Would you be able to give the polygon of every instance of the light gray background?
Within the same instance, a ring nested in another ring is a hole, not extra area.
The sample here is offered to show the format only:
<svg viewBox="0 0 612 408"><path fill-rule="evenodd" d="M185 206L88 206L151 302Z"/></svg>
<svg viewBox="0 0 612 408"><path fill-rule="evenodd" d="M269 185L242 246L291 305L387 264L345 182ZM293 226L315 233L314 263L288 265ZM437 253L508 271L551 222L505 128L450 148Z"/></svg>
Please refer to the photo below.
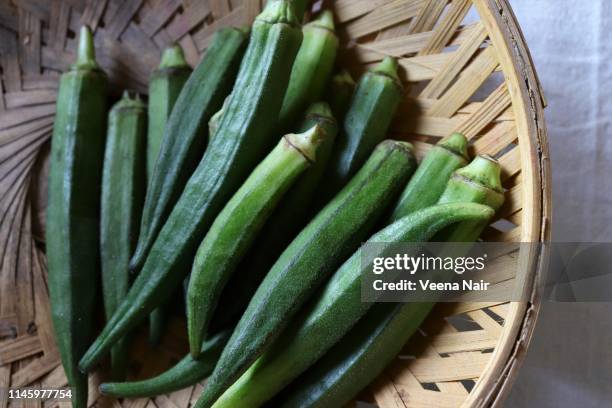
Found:
<svg viewBox="0 0 612 408"><path fill-rule="evenodd" d="M553 182L553 238L558 241L612 241L612 139L609 133L612 108L612 0L510 0L524 33L549 103L546 114L550 142ZM612 304L574 304L548 303L543 306L529 353L506 405L510 407L612 407Z"/></svg>

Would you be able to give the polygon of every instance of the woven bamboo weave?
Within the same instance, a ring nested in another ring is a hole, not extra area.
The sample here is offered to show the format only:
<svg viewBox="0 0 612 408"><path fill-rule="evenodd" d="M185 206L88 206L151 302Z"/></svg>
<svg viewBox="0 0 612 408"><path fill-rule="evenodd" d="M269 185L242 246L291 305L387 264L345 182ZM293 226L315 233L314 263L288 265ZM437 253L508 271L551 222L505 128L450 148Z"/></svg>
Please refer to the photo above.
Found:
<svg viewBox="0 0 612 408"><path fill-rule="evenodd" d="M145 93L150 73L158 63L162 48L177 41L183 48L190 64L195 65L204 53L214 31L222 26L247 24L261 11L261 0L0 0L0 390L10 387L63 387L66 381L53 338L46 281L46 264L43 241L49 144L53 123L59 75L74 60L75 34L82 23L94 28L98 59L118 92L126 87ZM412 141L420 157L434 142L454 131L462 131L471 141L471 153L487 153L501 160L507 199L499 217L505 221L488 228L484 237L490 241L541 242L550 237L550 178L543 110L545 102L524 40L507 0L338 0L326 2L335 12L343 47L340 63L356 76L388 54L397 57L410 91L392 127L390 137ZM358 399L385 407L434 407L483 406L499 403L511 385L526 350L535 323L539 304L536 291L531 288L545 258L538 253L529 259L526 288L533 291L531 301L519 303L479 303L469 302L440 304L394 362ZM168 335L162 347L152 352L141 343L136 349L132 371L141 378L161 371L186 353L183 335ZM202 384L171 394L149 399L114 401L98 395L95 385L103 374L91 375L90 407L186 407L198 397ZM43 403L27 402L28 407L53 407L67 404L51 400ZM173 321L169 333L184 333L183 321ZM457 319L467 322L470 329L456 326ZM0 391L0 408L9 404ZM144 358L154 352L156 359Z"/></svg>

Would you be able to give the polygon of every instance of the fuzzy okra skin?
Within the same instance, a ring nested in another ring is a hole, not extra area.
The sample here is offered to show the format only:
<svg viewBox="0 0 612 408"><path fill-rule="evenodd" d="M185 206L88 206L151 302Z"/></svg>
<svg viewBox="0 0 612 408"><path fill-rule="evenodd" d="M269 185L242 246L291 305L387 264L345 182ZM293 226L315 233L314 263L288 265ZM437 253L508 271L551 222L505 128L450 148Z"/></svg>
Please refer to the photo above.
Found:
<svg viewBox="0 0 612 408"><path fill-rule="evenodd" d="M287 85L292 64L300 44L302 35L288 0L278 0L269 3L253 24L250 42L216 136L212 140L196 170L189 180L180 198L154 243L144 265L124 301L80 362L81 370L91 370L114 343L169 297L180 284L189 270L187 263L192 261L199 244L218 213L276 141L273 130Z"/></svg>
<svg viewBox="0 0 612 408"><path fill-rule="evenodd" d="M157 376L149 379L131 382L104 383L100 385L100 391L104 394L120 398L136 398L151 397L176 391L193 385L205 379L212 371L224 346L229 338L232 330L226 330L217 334L208 340L204 342L201 348L200 358L196 360L189 353L174 366Z"/></svg>
<svg viewBox="0 0 612 408"><path fill-rule="evenodd" d="M363 167L348 184L307 226L291 243L272 267L253 297L223 352L203 394L197 404L198 408L209 407L266 349L322 282L345 260L356 250L362 240L366 238L387 207L395 198L416 167L411 144L395 141L386 141L379 144Z"/></svg>
<svg viewBox="0 0 612 408"><path fill-rule="evenodd" d="M178 200L186 184L202 157L208 141L208 122L213 114L219 110L233 86L248 38L245 30L233 28L223 28L216 32L211 44L203 58L182 88L164 128L164 134L149 182L144 206L138 243L131 260L130 268L137 272L142 266L151 247L175 204ZM158 100L149 103L157 104Z"/></svg>
<svg viewBox="0 0 612 408"><path fill-rule="evenodd" d="M149 85L148 123L147 136L147 178L151 180L155 165L163 139L167 121L178 97L192 70L185 59L182 48L177 43L165 49L162 54L159 67L152 74ZM149 343L153 345L160 344L168 316L168 305L162 305L151 313L149 320Z"/></svg>
<svg viewBox="0 0 612 408"><path fill-rule="evenodd" d="M237 269L236 273L232 275L220 299L223 309L223 313L215 313L211 325L215 327L222 327L236 321L241 316L257 288L271 267L285 248L295 237L308 221L311 211L311 206L318 187L328 163L338 129L337 123L332 115L328 103L320 102L312 105L307 111L304 119L298 128L296 132L304 132L317 124L324 133L323 141L317 150L317 159L286 193L276 209L259 234L260 239L256 241Z"/></svg>
<svg viewBox="0 0 612 408"><path fill-rule="evenodd" d="M127 90L120 101L113 106L109 115L104 162L101 199L100 246L102 273L103 300L107 319L111 317L129 290L129 260L137 239L141 212L146 188L146 107L138 95L132 96ZM111 368L113 379L122 380L125 376L127 368L129 341L125 336L111 351Z"/></svg>
<svg viewBox="0 0 612 408"><path fill-rule="evenodd" d="M52 319L59 351L69 385L74 388L73 407L87 407L87 376L78 370L77 364L88 344L93 333L96 287L100 271L99 237L100 211L100 198L107 112L106 107L107 77L96 63L92 32L86 27L81 27L76 62L61 78L52 140L46 237L48 264L48 283L50 295Z"/></svg>
<svg viewBox="0 0 612 408"><path fill-rule="evenodd" d="M333 13L325 9L317 19L303 26L303 41L294 63L288 87L279 116L279 130L283 133L291 131L294 124L299 117L308 106L320 99L329 80L336 58L339 42L334 30Z"/></svg>
<svg viewBox="0 0 612 408"><path fill-rule="evenodd" d="M391 215L391 222L418 210L435 204L445 190L446 186L454 171L467 164L467 139L461 133L454 133L434 146L426 155L408 184L402 193Z"/></svg>
<svg viewBox="0 0 612 408"><path fill-rule="evenodd" d="M217 307L219 296L229 278L267 220L283 196L295 181L316 159L316 151L325 135L321 128L316 125L304 133L285 135L268 156L258 165L245 182L229 201L217 217L200 245L195 258L188 287L187 306L188 337L192 356L198 358L202 342L207 333L210 320Z"/></svg>
<svg viewBox="0 0 612 408"><path fill-rule="evenodd" d="M397 63L395 59L387 57L377 66L362 77L359 82L351 100L351 105L345 117L341 131L341 135L333 150L330 168L320 194L322 205L331 198L343 187L365 162L376 145L385 138L393 117L403 95L403 88L397 72Z"/></svg>
<svg viewBox="0 0 612 408"><path fill-rule="evenodd" d="M373 304L361 302L361 278L370 268L369 263L362 263L362 253L358 250L338 269L322 290L289 326L282 335L214 404L213 408L250 407L257 407L272 398L287 384L317 360L339 340L367 311ZM384 256L393 244L399 242L424 243L444 227L458 222L469 221L487 222L495 212L487 206L469 203L452 203L435 205L415 212L397 221L371 237L368 242L381 243L372 257Z"/></svg>
<svg viewBox="0 0 612 408"><path fill-rule="evenodd" d="M296 407L321 408L344 405L369 383L374 380L399 352L424 320L435 304L431 301L420 303L381 303L372 307L353 329L346 335L324 356L275 399L275 405L285 408ZM477 203L485 205L495 211L500 208L504 200L501 190L500 165L490 158L478 157L470 165L456 171L438 203ZM433 239L439 241L460 235L463 242L472 242L478 238L487 222L466 221L447 227ZM459 256L451 245L448 249L449 253L455 256Z"/></svg>
<svg viewBox="0 0 612 408"><path fill-rule="evenodd" d="M190 67L185 59L182 48L178 45L174 45L165 49L162 54L160 64L151 76L149 84L148 121L147 138L147 178L151 179L164 135L166 124L175 103L183 87L192 71Z"/></svg>

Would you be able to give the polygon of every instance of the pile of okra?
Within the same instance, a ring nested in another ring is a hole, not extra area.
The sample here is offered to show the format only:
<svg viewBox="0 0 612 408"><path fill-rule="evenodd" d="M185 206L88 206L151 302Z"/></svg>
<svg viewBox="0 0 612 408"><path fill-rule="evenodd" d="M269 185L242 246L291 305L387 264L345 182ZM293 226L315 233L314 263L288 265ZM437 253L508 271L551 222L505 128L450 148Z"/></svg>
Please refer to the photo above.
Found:
<svg viewBox="0 0 612 408"><path fill-rule="evenodd" d="M368 242L474 242L504 201L499 164L489 156L468 157L466 137L456 132L442 139L417 162L412 144L388 138L399 107L406 97L397 60L387 57L354 80L337 56L342 53L331 10L321 10L303 22L307 1L271 0L251 26L218 29L199 64L192 70L178 44L163 50L159 66L151 74L147 98L127 90L109 111L110 96L117 93L96 61L91 30L82 27L74 64L61 77L52 144L47 229L48 280L56 339L75 407L87 407L88 374L102 365L105 370L101 393L120 398L137 398L169 393L208 380L195 407L340 407L360 392L390 363L432 309L433 303L361 303L359 245ZM135 331L145 322L153 348L166 336L175 336L166 325L169 314L186 314L189 353L173 367L154 378L131 380L130 357ZM101 331L95 315L103 299L105 322Z"/></svg>

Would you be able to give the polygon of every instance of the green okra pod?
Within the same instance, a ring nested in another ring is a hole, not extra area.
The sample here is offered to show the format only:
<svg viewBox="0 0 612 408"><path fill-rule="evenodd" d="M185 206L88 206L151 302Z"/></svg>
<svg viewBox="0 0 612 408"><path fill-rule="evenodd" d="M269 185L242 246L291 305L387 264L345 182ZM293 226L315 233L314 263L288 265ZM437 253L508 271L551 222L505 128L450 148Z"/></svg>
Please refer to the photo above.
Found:
<svg viewBox="0 0 612 408"><path fill-rule="evenodd" d="M420 164L415 173L401 195L391 215L391 221L396 220L418 210L435 204L445 190L446 186L454 171L467 164L467 139L461 133L455 133L441 141L430 150Z"/></svg>
<svg viewBox="0 0 612 408"><path fill-rule="evenodd" d="M320 204L323 204L332 197L343 187L365 162L375 146L385 138L393 117L403 95L403 88L397 72L397 63L395 59L387 57L376 67L364 75L359 82L352 98L351 104L343 123L341 134L333 150L330 168L326 175L326 180L320 192Z"/></svg>
<svg viewBox="0 0 612 408"><path fill-rule="evenodd" d="M208 122L213 114L220 109L225 98L229 94L234 83L248 37L244 30L233 28L223 28L216 32L211 44L203 58L182 88L163 129L163 135L149 182L144 206L138 243L131 260L131 268L134 272L140 270L153 243L201 158L207 145L208 137ZM158 104L166 105L167 101L151 100L154 107ZM148 128L156 126L153 122Z"/></svg>
<svg viewBox="0 0 612 408"><path fill-rule="evenodd" d="M255 169L218 215L202 242L197 252L192 270L188 289L187 304L188 337L192 356L198 358L202 342L207 333L210 320L216 308L221 291L242 258L251 245L280 200L294 182L316 159L316 151L325 135L321 128L316 125L302 134L291 134L284 136L278 144Z"/></svg>
<svg viewBox="0 0 612 408"><path fill-rule="evenodd" d="M338 341L370 308L373 303L361 302L361 277L369 271L370 265L362 262L362 252L358 250L338 269L322 290L284 332L278 340L214 403L213 408L250 407L259 406L270 399L292 380L317 360ZM435 205L415 212L397 221L371 237L369 242L382 243L371 256L376 257L383 256L394 243L403 242L421 243L427 241L443 228L458 222L471 221L487 222L495 212L486 205L467 203L452 203Z"/></svg>
<svg viewBox="0 0 612 408"><path fill-rule="evenodd" d="M189 353L174 366L157 376L149 379L139 381L110 383L104 383L100 385L100 391L104 394L120 398L137 398L150 397L173 392L194 385L199 382L204 380L212 371L221 352L231 333L229 329L217 334L203 343L199 359L193 359Z"/></svg>
<svg viewBox="0 0 612 408"><path fill-rule="evenodd" d="M288 0L278 0L269 3L253 24L250 42L242 62L237 79L215 137L211 141L198 166L187 183L179 199L152 246L145 263L124 301L79 363L82 370L91 370L114 343L169 297L180 284L189 271L188 262L192 261L199 244L215 218L227 201L276 142L276 137L273 132L288 82L292 64L301 42L302 34ZM178 112L180 97L173 112ZM174 120L172 114L168 127ZM201 124L206 127L207 121Z"/></svg>
<svg viewBox="0 0 612 408"><path fill-rule="evenodd" d="M113 106L109 115L102 184L101 207L101 240L100 244L103 296L106 318L110 319L128 291L130 279L129 272L129 261L137 239L140 219L146 188L146 107L138 95L132 96L129 92L125 92L121 100ZM113 379L120 381L126 376L129 342L125 336L111 351L111 368Z"/></svg>
<svg viewBox="0 0 612 408"><path fill-rule="evenodd" d="M326 96L326 99L329 103L333 114L339 123L344 123L345 117L355 90L356 84L350 73L346 70L342 70L341 72L333 76L330 82L329 90Z"/></svg>
<svg viewBox="0 0 612 408"><path fill-rule="evenodd" d="M303 41L294 63L288 87L279 116L279 130L283 133L293 130L295 122L309 105L320 100L331 74L336 58L339 42L334 30L333 13L327 9L315 20L303 26Z"/></svg>
<svg viewBox="0 0 612 408"><path fill-rule="evenodd" d="M96 62L92 33L85 25L80 32L76 61L60 79L57 108L52 139L47 216L46 241L48 264L48 281L52 317L58 349L69 384L74 390L72 401L75 407L87 407L87 376L78 370L77 363L86 349L93 333L96 286L100 272L100 196L105 143L107 78Z"/></svg>
<svg viewBox="0 0 612 408"><path fill-rule="evenodd" d="M159 67L152 74L149 85L148 123L147 138L147 176L149 180L152 178L155 165L163 139L167 122L177 99L192 70L185 59L182 48L176 44L165 49L162 54ZM168 305L162 305L151 313L149 320L149 343L155 345L160 343L168 316Z"/></svg>
<svg viewBox="0 0 612 408"><path fill-rule="evenodd" d="M363 239L367 236L389 204L393 201L416 167L411 145L405 142L385 141L378 146L364 166L346 186L308 225L291 243L272 267L253 297L223 352L219 361L197 406L208 407L264 352L285 327L289 320L308 299L320 284L347 258L355 251Z"/></svg>

